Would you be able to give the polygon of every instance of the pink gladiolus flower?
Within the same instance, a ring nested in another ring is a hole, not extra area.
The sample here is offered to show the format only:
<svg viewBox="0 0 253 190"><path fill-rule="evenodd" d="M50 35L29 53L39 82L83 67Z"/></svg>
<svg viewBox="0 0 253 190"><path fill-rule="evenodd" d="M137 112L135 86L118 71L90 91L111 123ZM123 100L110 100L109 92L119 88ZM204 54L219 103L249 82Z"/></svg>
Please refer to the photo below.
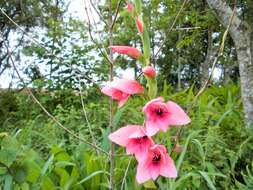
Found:
<svg viewBox="0 0 253 190"><path fill-rule="evenodd" d="M149 147L151 147L154 143L152 139L146 135L145 130L146 129L141 126L137 125L129 125L125 127L123 127L114 132L109 135L109 139L113 142L121 146L126 147L126 150L127 154L135 154L136 158L139 162L142 161L146 157Z"/></svg>
<svg viewBox="0 0 253 190"><path fill-rule="evenodd" d="M162 145L153 145L153 146L149 148L148 153L146 157L146 159L141 162L138 163L137 169L137 173L136 178L138 183L143 183L147 181L152 178L154 181L160 175L170 178L175 178L177 177L177 173L176 168L174 162L166 152L166 148Z"/></svg>
<svg viewBox="0 0 253 190"><path fill-rule="evenodd" d="M124 54L136 59L139 59L141 55L141 52L137 49L133 47L125 46L110 46L110 48L111 48L113 52L118 52L116 53Z"/></svg>
<svg viewBox="0 0 253 190"><path fill-rule="evenodd" d="M103 87L101 91L106 95L112 97L112 99L120 101L119 102L119 107L122 107L124 104L128 99L131 94L143 93L144 89L137 81L130 79L117 79L113 81L108 83L105 87Z"/></svg>
<svg viewBox="0 0 253 190"><path fill-rule="evenodd" d="M156 73L155 69L153 68L155 67L150 66L146 66L142 69L142 73L143 72L145 76L152 78L155 77Z"/></svg>
<svg viewBox="0 0 253 190"><path fill-rule="evenodd" d="M139 33L142 34L143 32L143 24L141 20L137 17L136 18L136 22L137 28Z"/></svg>
<svg viewBox="0 0 253 190"><path fill-rule="evenodd" d="M188 124L191 120L190 119L180 106L175 103L169 100L166 104L163 99L164 98L160 97L150 101L144 106L143 111L145 113L146 117L146 123L145 121L147 133L150 137L151 136L155 134L160 130L164 131L164 132L168 129L169 125L184 125Z"/></svg>
<svg viewBox="0 0 253 190"><path fill-rule="evenodd" d="M128 12L131 13L134 11L134 5L130 2L128 2L127 5Z"/></svg>

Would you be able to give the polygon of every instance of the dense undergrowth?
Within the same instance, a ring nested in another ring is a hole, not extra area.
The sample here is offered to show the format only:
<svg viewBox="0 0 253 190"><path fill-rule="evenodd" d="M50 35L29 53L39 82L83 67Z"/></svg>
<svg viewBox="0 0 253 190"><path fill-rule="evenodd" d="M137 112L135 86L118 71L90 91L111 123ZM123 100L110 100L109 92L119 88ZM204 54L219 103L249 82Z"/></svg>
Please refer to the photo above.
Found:
<svg viewBox="0 0 253 190"><path fill-rule="evenodd" d="M142 186L138 185L135 180L135 161L130 156L126 157L122 148L117 147L116 170L116 188L120 189L129 160L131 160L125 183L123 189L135 189L154 188L175 190L190 189L219 189L226 190L241 189L253 189L253 139L252 130L244 128L242 106L240 95L240 87L236 84L231 84L224 86L212 86L201 95L192 107L192 102L197 91L194 87L175 93L171 94L172 88L164 83L163 91L159 93L166 99L174 100L187 110L192 120L190 125L184 127L180 140L181 152L173 152L172 156L176 163L180 176L175 180L159 178L155 183L149 182ZM4 190L11 189L39 189L48 190L55 189L92 190L108 188L109 172L109 161L106 155L92 149L58 128L25 93L3 92L0 95L0 142L1 146L0 155L0 185ZM80 136L92 142L91 131L95 138L96 144L104 150L109 152L108 129L108 98L102 98L98 91L93 90L84 95L84 105L87 115L87 119L82 108L80 98L69 91L65 91L52 94L46 93L35 93L41 102L60 122ZM114 124L117 128L126 125L127 123L138 124L143 122L143 115L141 111L145 101L145 97L131 98L126 106L115 113ZM165 142L167 147L171 149L174 143L173 139L158 135L156 141ZM176 129L174 126L169 132L172 136L176 134Z"/></svg>

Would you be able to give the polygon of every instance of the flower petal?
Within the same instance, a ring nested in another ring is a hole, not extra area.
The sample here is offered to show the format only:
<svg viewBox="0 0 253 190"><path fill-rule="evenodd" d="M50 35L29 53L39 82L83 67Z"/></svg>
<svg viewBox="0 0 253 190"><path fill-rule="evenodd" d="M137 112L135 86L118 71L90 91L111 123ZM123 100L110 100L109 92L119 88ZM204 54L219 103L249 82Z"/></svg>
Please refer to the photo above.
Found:
<svg viewBox="0 0 253 190"><path fill-rule="evenodd" d="M137 167L137 170L136 179L139 184L143 183L149 180L150 178L151 180L150 172L149 174L149 170L146 165L147 164L141 163L139 163Z"/></svg>
<svg viewBox="0 0 253 190"><path fill-rule="evenodd" d="M158 165L151 164L149 168L150 174L153 180L156 180L157 178L160 174L160 169L161 165L160 164Z"/></svg>
<svg viewBox="0 0 253 190"><path fill-rule="evenodd" d="M119 100L118 108L120 108L125 104L128 99L130 95L128 95L123 99Z"/></svg>
<svg viewBox="0 0 253 190"><path fill-rule="evenodd" d="M149 137L144 137L146 138L136 139L136 138L134 139L130 138L129 142L126 146L127 153L130 154L135 154L135 156L138 162L141 162L147 158L147 154L149 149L153 144L154 146L154 141Z"/></svg>
<svg viewBox="0 0 253 190"><path fill-rule="evenodd" d="M129 125L125 127L123 127L114 132L109 135L109 139L113 142L121 146L126 146L129 140L129 135L130 135L138 130L139 126L137 125Z"/></svg>
<svg viewBox="0 0 253 190"><path fill-rule="evenodd" d="M159 125L156 124L158 123L149 120L148 119L145 123L147 134L149 136L153 136L154 135L160 130Z"/></svg>
<svg viewBox="0 0 253 190"><path fill-rule="evenodd" d="M106 85L108 86L103 87L101 90L102 93L108 96L109 96L113 97L116 93L117 95L117 91L119 90L109 87L111 86Z"/></svg>
<svg viewBox="0 0 253 190"><path fill-rule="evenodd" d="M112 87L121 91L127 94L133 94L140 93L144 91L144 89L137 81L130 79L118 79L114 80L111 84L111 88Z"/></svg>
<svg viewBox="0 0 253 190"><path fill-rule="evenodd" d="M151 105L155 103L162 102L165 100L161 97L159 97L157 98L152 100L147 103L143 108L143 112L146 113L148 110L150 106Z"/></svg>
<svg viewBox="0 0 253 190"><path fill-rule="evenodd" d="M170 113L169 116L169 123L167 124L172 125L185 125L191 122L190 118L187 115L181 107L174 102L170 101L168 101L167 104L168 109Z"/></svg>
<svg viewBox="0 0 253 190"><path fill-rule="evenodd" d="M165 177L174 178L178 177L177 176L177 172L174 162L169 156L169 155L166 154L164 162L165 162L162 166L161 164L160 170L160 174Z"/></svg>
<svg viewBox="0 0 253 190"><path fill-rule="evenodd" d="M137 130L128 137L131 138L139 138L145 136L146 136L146 131L144 127L143 126L139 126L139 129Z"/></svg>

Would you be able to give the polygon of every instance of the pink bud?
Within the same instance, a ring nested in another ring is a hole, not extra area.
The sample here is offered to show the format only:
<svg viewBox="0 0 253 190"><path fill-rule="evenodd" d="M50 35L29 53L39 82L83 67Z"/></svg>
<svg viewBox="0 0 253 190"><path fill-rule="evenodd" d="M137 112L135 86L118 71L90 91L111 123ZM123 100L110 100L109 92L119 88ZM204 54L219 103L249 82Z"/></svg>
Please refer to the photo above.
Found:
<svg viewBox="0 0 253 190"><path fill-rule="evenodd" d="M131 13L134 11L134 5L130 2L128 2L127 5L128 12Z"/></svg>
<svg viewBox="0 0 253 190"><path fill-rule="evenodd" d="M110 47L114 53L115 52L122 54L125 54L133 58L138 59L139 59L142 54L141 53L139 50L133 47L125 46L110 46Z"/></svg>
<svg viewBox="0 0 253 190"><path fill-rule="evenodd" d="M141 33L142 35L143 31L143 24L141 20L141 18L140 20L137 16L136 18L136 22L137 28L140 34Z"/></svg>
<svg viewBox="0 0 253 190"><path fill-rule="evenodd" d="M176 151L174 152L181 153L183 151L183 147L181 145L177 144L176 143L174 150Z"/></svg>
<svg viewBox="0 0 253 190"><path fill-rule="evenodd" d="M142 69L142 73L143 72L145 76L152 78L155 77L156 73L154 68L151 66L146 66Z"/></svg>

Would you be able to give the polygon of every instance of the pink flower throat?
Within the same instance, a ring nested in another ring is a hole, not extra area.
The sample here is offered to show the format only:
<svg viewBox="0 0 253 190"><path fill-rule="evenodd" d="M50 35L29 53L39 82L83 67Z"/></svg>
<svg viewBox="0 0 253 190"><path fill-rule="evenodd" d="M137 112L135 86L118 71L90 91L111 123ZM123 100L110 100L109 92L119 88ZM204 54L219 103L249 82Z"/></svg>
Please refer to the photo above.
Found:
<svg viewBox="0 0 253 190"><path fill-rule="evenodd" d="M163 111L161 108L157 108L159 109L155 109L155 113L159 116L162 116L164 112Z"/></svg>
<svg viewBox="0 0 253 190"><path fill-rule="evenodd" d="M156 164L157 163L161 160L161 154L154 153L152 160L152 162Z"/></svg>
<svg viewBox="0 0 253 190"><path fill-rule="evenodd" d="M148 138L145 134L145 136L138 138L137 139L138 143L140 144L144 143L147 139Z"/></svg>

